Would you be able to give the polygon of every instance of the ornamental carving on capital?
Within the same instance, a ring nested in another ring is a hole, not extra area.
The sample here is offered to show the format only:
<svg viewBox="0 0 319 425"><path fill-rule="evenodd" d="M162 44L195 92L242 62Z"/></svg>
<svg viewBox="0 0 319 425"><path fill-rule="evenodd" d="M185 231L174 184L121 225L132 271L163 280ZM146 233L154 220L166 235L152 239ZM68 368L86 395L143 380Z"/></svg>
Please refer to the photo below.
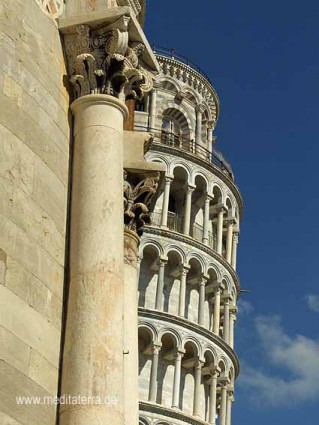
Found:
<svg viewBox="0 0 319 425"><path fill-rule="evenodd" d="M124 203L124 223L125 229L132 230L140 236L142 235L142 227L147 224L151 224L150 213L150 209L153 197L158 189L160 177L160 173L155 173L151 176L141 179L137 176L131 173L124 171L124 183L123 187Z"/></svg>
<svg viewBox="0 0 319 425"><path fill-rule="evenodd" d="M140 98L145 93L150 91L153 86L153 76L141 59L146 48L142 42L130 41L128 27L131 17L123 16L115 22L102 28L91 28L88 24L77 25L74 34L65 34L65 45L70 81L73 87L75 98L92 94L106 94L114 96L122 100Z"/></svg>

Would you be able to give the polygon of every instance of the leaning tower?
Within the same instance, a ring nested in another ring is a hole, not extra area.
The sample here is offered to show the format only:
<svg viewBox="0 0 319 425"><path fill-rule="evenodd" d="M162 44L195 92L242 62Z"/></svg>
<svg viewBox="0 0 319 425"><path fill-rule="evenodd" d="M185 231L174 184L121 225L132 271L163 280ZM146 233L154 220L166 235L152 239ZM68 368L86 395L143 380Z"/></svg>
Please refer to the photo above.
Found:
<svg viewBox="0 0 319 425"><path fill-rule="evenodd" d="M184 423L230 425L232 404L234 400L234 384L239 371L239 363L234 348L234 327L237 309L236 304L239 293L239 281L236 271L236 261L240 218L242 213L242 199L234 181L234 176L230 165L216 148L213 133L219 114L219 99L209 79L200 68L183 57L165 49L156 49L155 53L161 68L152 92L135 105L134 130L152 133L151 140L146 147L146 160L165 164L166 172L159 195L154 206L151 225L145 227L139 254L139 380L140 424L146 425L165 424L180 425Z"/></svg>

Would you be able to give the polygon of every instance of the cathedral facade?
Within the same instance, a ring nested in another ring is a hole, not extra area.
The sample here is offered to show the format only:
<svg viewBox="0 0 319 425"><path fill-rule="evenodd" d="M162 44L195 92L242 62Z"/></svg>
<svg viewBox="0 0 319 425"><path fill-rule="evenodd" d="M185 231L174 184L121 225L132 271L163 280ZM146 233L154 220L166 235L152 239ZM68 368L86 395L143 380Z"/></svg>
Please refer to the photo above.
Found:
<svg viewBox="0 0 319 425"><path fill-rule="evenodd" d="M134 425L168 425L197 424L230 425L235 382L239 372L239 362L234 349L234 329L240 285L236 270L239 225L242 214L242 201L231 166L217 149L214 131L219 116L219 99L208 76L196 65L174 51L150 46L143 31L146 7L144 0L0 0L0 139L1 143L0 178L0 425Z"/></svg>

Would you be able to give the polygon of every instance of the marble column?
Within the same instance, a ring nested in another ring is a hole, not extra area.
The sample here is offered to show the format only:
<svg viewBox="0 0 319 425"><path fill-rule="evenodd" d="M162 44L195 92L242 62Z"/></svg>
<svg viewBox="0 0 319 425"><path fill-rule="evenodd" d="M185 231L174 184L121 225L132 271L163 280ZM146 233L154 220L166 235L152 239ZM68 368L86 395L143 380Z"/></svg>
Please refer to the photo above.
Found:
<svg viewBox="0 0 319 425"><path fill-rule="evenodd" d="M198 317L198 324L202 326L204 325L204 316L205 296L205 291L207 279L207 277L202 277L199 282L199 298Z"/></svg>
<svg viewBox="0 0 319 425"><path fill-rule="evenodd" d="M221 289L222 291L221 285L217 285L214 292L214 304L213 323L213 333L217 335L219 335L220 321L220 307L221 293Z"/></svg>
<svg viewBox="0 0 319 425"><path fill-rule="evenodd" d="M231 348L234 348L234 326L236 319L237 308L236 307L232 307L231 309L230 307L230 313L229 336L229 344Z"/></svg>
<svg viewBox="0 0 319 425"><path fill-rule="evenodd" d="M176 408L179 409L180 386L181 370L181 366L182 358L184 353L180 351L177 351L175 355L175 367L174 372L173 391L172 404L172 408Z"/></svg>
<svg viewBox="0 0 319 425"><path fill-rule="evenodd" d="M209 121L208 124L208 129L207 127L208 135L208 149L212 157L213 145L213 137L214 123L211 121Z"/></svg>
<svg viewBox="0 0 319 425"><path fill-rule="evenodd" d="M226 425L231 425L231 419L232 405L234 401L233 390L234 389L228 389L227 392L227 399L226 416Z"/></svg>
<svg viewBox="0 0 319 425"><path fill-rule="evenodd" d="M223 220L224 212L225 212L224 208L220 208L218 211L217 233L217 253L221 255L222 255L222 251L223 233Z"/></svg>
<svg viewBox="0 0 319 425"><path fill-rule="evenodd" d="M209 225L210 223L209 218L210 202L212 198L208 195L206 195L206 197L204 207L204 216L203 235L203 242L205 245L209 245Z"/></svg>
<svg viewBox="0 0 319 425"><path fill-rule="evenodd" d="M231 262L231 266L232 266L234 270L236 270L237 262L237 256L238 238L238 233L234 233L233 236L232 249Z"/></svg>
<svg viewBox="0 0 319 425"><path fill-rule="evenodd" d="M138 380L138 290L138 280L137 259L138 247L140 240L136 233L125 228L124 235L124 279L125 283L124 288L124 370L125 383L124 388L125 412L125 424L138 423L139 415Z"/></svg>
<svg viewBox="0 0 319 425"><path fill-rule="evenodd" d="M227 390L228 380L220 380L221 394L220 410L219 415L219 425L226 425L227 405Z"/></svg>
<svg viewBox="0 0 319 425"><path fill-rule="evenodd" d="M211 374L211 377L209 382L210 386L209 397L209 416L208 420L210 424L215 425L216 425L216 414L217 394L217 389L218 369L217 367L213 367Z"/></svg>
<svg viewBox="0 0 319 425"><path fill-rule="evenodd" d="M223 322L223 338L226 343L229 344L229 340L230 322L230 297L227 295L223 297L223 305L224 309Z"/></svg>
<svg viewBox="0 0 319 425"><path fill-rule="evenodd" d="M153 344L155 345L153 347L152 358L151 371L150 378L149 397L149 401L154 403L156 402L157 390L157 384L158 366L159 354L161 346Z"/></svg>
<svg viewBox="0 0 319 425"><path fill-rule="evenodd" d="M167 228L168 209L169 207L170 187L173 180L173 177L171 176L167 176L166 174L165 179L165 185L163 199L162 215L161 222L161 227Z"/></svg>
<svg viewBox="0 0 319 425"><path fill-rule="evenodd" d="M192 204L192 195L195 188L194 186L188 184L187 189L185 203L184 221L183 226L183 234L188 235L189 235L190 231L191 210Z"/></svg>
<svg viewBox="0 0 319 425"><path fill-rule="evenodd" d="M165 266L167 263L167 259L160 258L159 262L159 266L157 284L156 296L155 307L156 310L162 311L163 310L164 292L163 294L164 286L165 270Z"/></svg>
<svg viewBox="0 0 319 425"><path fill-rule="evenodd" d="M70 257L69 288L62 372L61 395L80 396L89 397L93 395L101 400L101 404L91 403L85 405L62 405L60 409L60 425L96 425L104 423L124 424L124 362L123 358L124 342L123 309L124 285L123 182L123 123L129 114L123 102L111 96L95 94L83 96L73 102L71 108L74 118L74 141L70 233ZM116 403L107 403L108 397L113 397Z"/></svg>
<svg viewBox="0 0 319 425"><path fill-rule="evenodd" d="M187 274L190 268L191 267L187 266L183 265L181 268L180 283L179 303L179 313L178 311L179 316L184 317L185 317L185 306L186 294Z"/></svg>
<svg viewBox="0 0 319 425"><path fill-rule="evenodd" d="M156 110L157 96L157 91L154 87L151 93L150 107L149 122L149 130L151 130L155 129Z"/></svg>
<svg viewBox="0 0 319 425"><path fill-rule="evenodd" d="M196 125L195 136L195 140L196 144L201 145L202 143L202 110L201 105L198 105L196 108Z"/></svg>
<svg viewBox="0 0 319 425"><path fill-rule="evenodd" d="M233 234L234 222L232 219L227 221L227 226L226 245L226 259L228 263L231 263L232 251Z"/></svg>
<svg viewBox="0 0 319 425"><path fill-rule="evenodd" d="M195 382L194 387L194 392L193 411L193 415L195 416L199 416L200 414L200 392L202 376L202 372L203 362L199 360L197 360L194 367L194 378Z"/></svg>

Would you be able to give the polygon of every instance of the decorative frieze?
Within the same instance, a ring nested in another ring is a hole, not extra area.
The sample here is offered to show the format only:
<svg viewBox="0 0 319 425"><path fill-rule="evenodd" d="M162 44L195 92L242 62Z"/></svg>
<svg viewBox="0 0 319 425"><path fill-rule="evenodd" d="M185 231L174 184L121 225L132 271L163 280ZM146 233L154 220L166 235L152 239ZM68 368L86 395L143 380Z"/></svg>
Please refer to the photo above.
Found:
<svg viewBox="0 0 319 425"><path fill-rule="evenodd" d="M75 98L91 94L106 94L114 96L124 101L130 98L138 98L152 89L154 77L142 59L145 48L144 43L137 41L131 41L129 31L130 16L123 15L113 23L102 26L91 27L87 24L76 25L72 34L65 34L65 48L70 79L74 89Z"/></svg>

